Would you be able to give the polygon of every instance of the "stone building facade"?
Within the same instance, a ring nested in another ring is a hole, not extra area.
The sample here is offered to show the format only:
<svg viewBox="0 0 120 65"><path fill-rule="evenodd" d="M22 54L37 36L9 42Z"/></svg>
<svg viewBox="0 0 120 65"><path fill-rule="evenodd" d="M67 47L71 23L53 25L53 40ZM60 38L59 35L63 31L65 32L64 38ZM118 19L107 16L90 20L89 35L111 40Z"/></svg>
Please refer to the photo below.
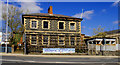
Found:
<svg viewBox="0 0 120 65"><path fill-rule="evenodd" d="M29 52L42 52L42 49L45 48L73 48L78 49L81 42L81 23L82 19L81 18L77 18L63 15L55 14L53 14L52 7L51 5L48 10L48 13L40 13L26 14L22 15L22 19L24 26L24 32L26 35L26 41L25 39L27 46L28 53Z"/></svg>

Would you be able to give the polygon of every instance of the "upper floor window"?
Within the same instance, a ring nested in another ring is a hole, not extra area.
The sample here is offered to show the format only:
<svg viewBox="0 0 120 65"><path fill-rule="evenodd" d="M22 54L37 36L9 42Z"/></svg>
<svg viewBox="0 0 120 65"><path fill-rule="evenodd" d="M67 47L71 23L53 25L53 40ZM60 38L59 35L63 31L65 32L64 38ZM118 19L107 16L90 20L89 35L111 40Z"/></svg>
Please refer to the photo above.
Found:
<svg viewBox="0 0 120 65"><path fill-rule="evenodd" d="M59 36L59 43L58 41L59 45L64 45L65 43L65 37L63 36Z"/></svg>
<svg viewBox="0 0 120 65"><path fill-rule="evenodd" d="M45 29L49 29L50 27L50 21L48 20L43 20L42 23L42 28Z"/></svg>
<svg viewBox="0 0 120 65"><path fill-rule="evenodd" d="M70 22L69 25L69 29L72 30L76 30L76 22Z"/></svg>
<svg viewBox="0 0 120 65"><path fill-rule="evenodd" d="M36 45L37 43L37 39L36 35L31 35L31 45Z"/></svg>
<svg viewBox="0 0 120 65"><path fill-rule="evenodd" d="M59 21L58 24L58 29L65 29L65 22L63 21Z"/></svg>
<svg viewBox="0 0 120 65"><path fill-rule="evenodd" d="M30 28L35 29L39 28L38 27L38 20L32 19L30 21Z"/></svg>
<svg viewBox="0 0 120 65"><path fill-rule="evenodd" d="M36 24L37 26L37 21L32 21L32 28L36 28L37 27Z"/></svg>
<svg viewBox="0 0 120 65"><path fill-rule="evenodd" d="M48 45L49 43L49 36L43 36L43 45Z"/></svg>

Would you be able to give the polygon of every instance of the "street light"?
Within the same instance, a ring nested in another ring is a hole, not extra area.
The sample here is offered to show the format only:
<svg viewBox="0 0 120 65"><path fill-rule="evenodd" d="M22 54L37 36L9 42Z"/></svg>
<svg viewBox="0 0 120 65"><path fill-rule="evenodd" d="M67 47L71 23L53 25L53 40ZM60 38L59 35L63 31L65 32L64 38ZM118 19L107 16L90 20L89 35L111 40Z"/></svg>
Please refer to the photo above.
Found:
<svg viewBox="0 0 120 65"><path fill-rule="evenodd" d="M7 54L7 46L8 38L7 40L8 28L8 0L7 1L7 8L6 6L7 10L6 12L7 16L6 27L6 41L5 39L6 43L5 51Z"/></svg>

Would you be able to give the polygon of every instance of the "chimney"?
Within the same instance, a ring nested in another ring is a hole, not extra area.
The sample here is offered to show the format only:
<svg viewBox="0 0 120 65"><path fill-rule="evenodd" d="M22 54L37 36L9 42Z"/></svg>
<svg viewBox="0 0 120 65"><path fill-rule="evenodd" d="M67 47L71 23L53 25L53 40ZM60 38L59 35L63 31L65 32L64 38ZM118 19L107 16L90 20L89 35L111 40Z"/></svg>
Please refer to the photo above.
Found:
<svg viewBox="0 0 120 65"><path fill-rule="evenodd" d="M51 5L48 9L48 13L51 14L53 14L52 7Z"/></svg>

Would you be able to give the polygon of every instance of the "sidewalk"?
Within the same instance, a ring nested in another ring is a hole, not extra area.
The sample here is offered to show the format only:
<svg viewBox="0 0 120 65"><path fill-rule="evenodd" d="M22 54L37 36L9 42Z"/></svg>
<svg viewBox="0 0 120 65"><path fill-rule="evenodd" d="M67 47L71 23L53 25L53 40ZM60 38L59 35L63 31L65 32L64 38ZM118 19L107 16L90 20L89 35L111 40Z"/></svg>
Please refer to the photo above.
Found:
<svg viewBox="0 0 120 65"><path fill-rule="evenodd" d="M95 56L91 55L32 55L28 54L28 55L23 54L19 54L15 53L16 54L10 53L0 53L0 55L5 56L21 56L34 57L53 57L66 58L75 58L73 57L78 58L120 58L120 56L97 56L93 55Z"/></svg>

